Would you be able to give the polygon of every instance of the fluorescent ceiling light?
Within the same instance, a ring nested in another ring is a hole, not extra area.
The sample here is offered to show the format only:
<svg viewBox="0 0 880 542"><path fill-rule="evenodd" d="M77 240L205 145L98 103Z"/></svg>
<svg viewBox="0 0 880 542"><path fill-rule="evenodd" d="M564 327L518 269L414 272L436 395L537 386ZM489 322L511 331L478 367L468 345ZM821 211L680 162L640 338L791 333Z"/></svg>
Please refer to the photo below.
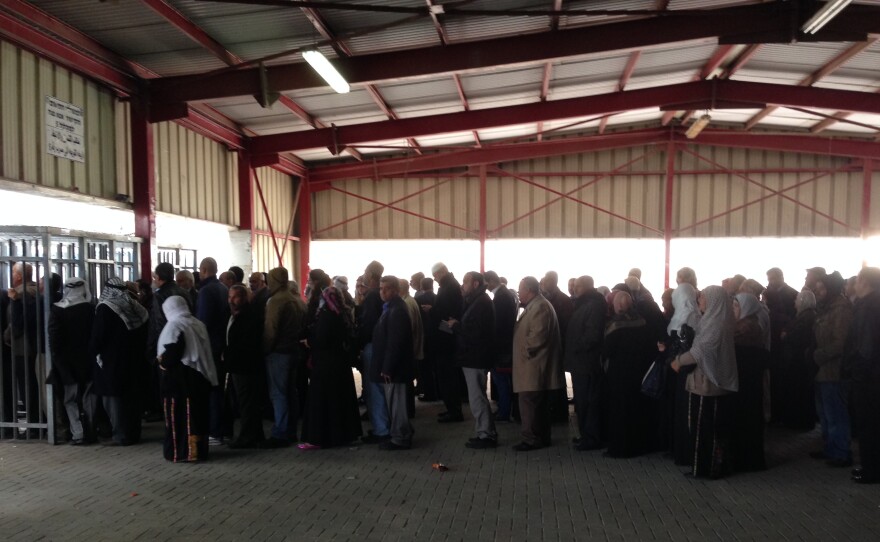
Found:
<svg viewBox="0 0 880 542"><path fill-rule="evenodd" d="M802 32L807 33L814 34L822 28L843 10L846 6L850 4L852 0L830 0L811 18L802 26Z"/></svg>
<svg viewBox="0 0 880 542"><path fill-rule="evenodd" d="M322 53L316 50L302 52L302 56L323 79L338 93L348 93L350 90L350 85Z"/></svg>
<svg viewBox="0 0 880 542"><path fill-rule="evenodd" d="M710 114L704 114L695 121L688 129L685 134L688 139L692 139L696 138L703 129L710 123L711 119Z"/></svg>

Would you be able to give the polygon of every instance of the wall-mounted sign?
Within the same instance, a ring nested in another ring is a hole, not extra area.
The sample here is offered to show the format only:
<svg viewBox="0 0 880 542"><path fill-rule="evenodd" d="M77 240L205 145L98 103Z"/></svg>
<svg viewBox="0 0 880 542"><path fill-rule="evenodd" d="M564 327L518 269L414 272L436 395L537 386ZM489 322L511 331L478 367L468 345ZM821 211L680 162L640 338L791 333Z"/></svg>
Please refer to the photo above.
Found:
<svg viewBox="0 0 880 542"><path fill-rule="evenodd" d="M46 150L48 154L79 162L85 162L85 145L83 109L50 96L46 96Z"/></svg>

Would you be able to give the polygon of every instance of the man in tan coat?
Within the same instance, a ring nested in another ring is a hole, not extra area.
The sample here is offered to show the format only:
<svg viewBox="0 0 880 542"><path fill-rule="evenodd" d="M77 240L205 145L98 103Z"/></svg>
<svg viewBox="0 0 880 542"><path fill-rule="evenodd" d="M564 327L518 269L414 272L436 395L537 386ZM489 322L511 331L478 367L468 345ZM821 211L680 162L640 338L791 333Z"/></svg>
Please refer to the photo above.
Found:
<svg viewBox="0 0 880 542"><path fill-rule="evenodd" d="M553 306L541 295L538 280L530 275L520 282L518 292L520 303L524 310L515 327L513 342L513 392L518 393L523 441L512 448L517 451L530 451L550 445L550 427L548 391L562 389L565 384L562 374L562 350L559 326Z"/></svg>

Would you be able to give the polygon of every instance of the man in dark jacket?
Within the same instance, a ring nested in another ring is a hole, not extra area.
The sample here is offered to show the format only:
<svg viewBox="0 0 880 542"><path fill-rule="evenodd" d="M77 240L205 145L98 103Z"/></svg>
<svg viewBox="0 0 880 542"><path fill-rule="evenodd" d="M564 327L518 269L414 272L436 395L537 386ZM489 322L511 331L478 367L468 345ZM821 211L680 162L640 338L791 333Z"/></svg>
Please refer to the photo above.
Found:
<svg viewBox="0 0 880 542"><path fill-rule="evenodd" d="M269 299L266 306L263 334L263 353L265 357L269 394L274 413L274 422L271 432L271 437L264 442L264 447L276 448L289 446L291 438L296 436L298 413L298 402L291 382L295 382L295 371L301 331L306 311L305 303L299 297L292 294L289 289L288 270L282 267L270 270L268 279Z"/></svg>
<svg viewBox="0 0 880 542"><path fill-rule="evenodd" d="M602 388L603 372L600 359L607 307L604 297L595 290L592 276L580 276L575 283L574 312L567 328L564 355L564 369L571 374L573 387L575 408L580 436L575 443L578 450L583 451L602 448L600 433L600 401Z"/></svg>
<svg viewBox="0 0 880 542"><path fill-rule="evenodd" d="M410 448L412 436L414 432L407 413L406 398L407 383L412 381L414 374L414 362L411 323L407 307L399 295L399 280L393 276L384 276L380 282L380 295L384 303L383 312L374 330L372 339L373 355L369 376L372 381L382 386L386 409L389 417L390 439L380 443L380 450L402 450Z"/></svg>
<svg viewBox="0 0 880 542"><path fill-rule="evenodd" d="M514 329L517 316L517 301L511 290L502 284L496 272L487 270L485 277L487 288L493 295L493 301L495 317L495 333L494 337L495 359L492 374L492 380L496 388L498 408L495 421L504 422L510 421L512 402L512 348Z"/></svg>
<svg viewBox="0 0 880 542"><path fill-rule="evenodd" d="M384 390L380 382L374 381L369 375L373 374L374 364L374 330L383 312L383 300L380 293L380 279L385 266L374 260L366 268L363 277L364 284L367 289L358 314L357 331L359 342L361 346L362 376L363 395L367 408L367 413L373 428L370 434L364 437L363 441L370 444L384 442L390 439L390 430Z"/></svg>
<svg viewBox="0 0 880 542"><path fill-rule="evenodd" d="M430 322L430 315L426 307L430 307L435 303L434 282L431 277L421 278L420 283L413 297L420 308L424 329L424 337L423 360L419 363L417 375L419 397L421 401L431 402L440 400L439 381L435 356L430 347L430 340L427 335L432 332ZM421 273L412 276L415 277Z"/></svg>
<svg viewBox="0 0 880 542"><path fill-rule="evenodd" d="M217 278L217 262L212 258L203 258L200 264L201 287L198 294L196 316L207 328L218 377L219 385L212 388L210 398L210 421L209 444L214 445L222 444L225 436L232 434L232 422L230 414L225 410L225 386L227 370L222 361L222 353L225 342L226 327L229 319L228 290Z"/></svg>
<svg viewBox="0 0 880 542"><path fill-rule="evenodd" d="M38 316L38 288L33 278L33 265L20 262L12 267L12 288L7 291L8 299L8 326L4 333L4 340L10 345L14 364L15 382L19 400L25 403L28 423L38 423L40 419L40 390L42 386L37 382L36 371L37 353L39 341ZM38 430L32 428L28 434L34 437L38 436Z"/></svg>
<svg viewBox="0 0 880 542"><path fill-rule="evenodd" d="M855 433L858 438L861 463L861 467L854 469L852 478L855 483L880 483L880 394L880 313L880 269L872 266L861 270L856 279L855 292L857 297L854 309L854 315L845 349L843 372L852 382L855 411Z"/></svg>
<svg viewBox="0 0 880 542"><path fill-rule="evenodd" d="M790 373L791 369L784 366L782 341L781 336L783 331L796 316L795 302L798 292L793 288L785 283L783 273L781 269L775 267L766 271L767 281L767 286L763 293L764 302L769 312L770 328L770 386L771 420L778 422L783 421L783 414L791 409L790 393L792 377Z"/></svg>
<svg viewBox="0 0 880 542"><path fill-rule="evenodd" d="M453 319L461 319L462 299L461 286L443 263L437 263L432 268L432 273L439 287L434 304L428 308L430 323L425 331L428 347L435 357L439 379L441 396L447 411L439 416L438 421L443 423L464 421L461 411L461 400L465 386L463 374L455 359L455 341L450 329L444 323L441 331L441 323Z"/></svg>
<svg viewBox="0 0 880 542"><path fill-rule="evenodd" d="M240 432L235 441L229 444L230 448L248 448L261 446L265 438L263 433L261 412L265 394L266 384L261 356L262 318L254 306L250 303L247 289L242 284L235 284L229 290L230 321L226 335L226 344L223 353L223 359L230 373L235 390L240 413Z"/></svg>
<svg viewBox="0 0 880 542"><path fill-rule="evenodd" d="M542 292L553 308L556 314L563 343L563 353L565 348L566 330L574 309L573 303L570 297L564 294L558 287L558 272L548 270L541 282ZM569 408L567 391L565 387L550 392L549 401L552 422L560 422L567 423L569 416ZM560 376L564 379L564 373Z"/></svg>
<svg viewBox="0 0 880 542"><path fill-rule="evenodd" d="M467 447L477 449L493 448L497 446L497 433L486 390L488 370L494 366L494 347L495 321L494 306L486 291L486 285L482 274L472 270L463 276L462 293L464 297L463 313L460 321L453 319L448 320L450 326L453 330L456 341L456 362L462 369L468 390L469 403L475 422L475 436L466 443Z"/></svg>

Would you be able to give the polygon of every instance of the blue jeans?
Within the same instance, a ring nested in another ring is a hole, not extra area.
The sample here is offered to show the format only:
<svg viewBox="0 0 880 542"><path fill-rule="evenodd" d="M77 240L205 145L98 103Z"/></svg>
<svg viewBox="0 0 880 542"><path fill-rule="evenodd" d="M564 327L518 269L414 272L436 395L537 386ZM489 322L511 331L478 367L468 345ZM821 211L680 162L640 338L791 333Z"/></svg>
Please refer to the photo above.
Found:
<svg viewBox="0 0 880 542"><path fill-rule="evenodd" d="M498 409L496 415L497 419L502 420L510 420L512 401L512 374L508 372L501 372L493 369L491 376L496 388Z"/></svg>
<svg viewBox="0 0 880 542"><path fill-rule="evenodd" d="M269 395L273 407L274 421L271 431L272 438L287 441L295 435L297 416L297 404L295 392L291 393L290 382L295 371L293 356L289 354L271 353L265 357ZM292 425L293 431L289 431L289 425Z"/></svg>
<svg viewBox="0 0 880 542"><path fill-rule="evenodd" d="M824 452L828 458L844 460L851 460L852 456L850 445L851 441L851 431L847 397L848 397L848 382L816 382L816 407L820 421L823 440L825 445Z"/></svg>
<svg viewBox="0 0 880 542"><path fill-rule="evenodd" d="M385 436L390 434L390 422L388 410L385 397L385 390L382 384L374 383L370 377L371 367L373 360L373 348L371 343L364 346L362 354L362 358L364 369L363 374L365 378L363 383L365 390L368 386L369 391L366 395L367 408L371 423L373 427L373 434L377 436Z"/></svg>

